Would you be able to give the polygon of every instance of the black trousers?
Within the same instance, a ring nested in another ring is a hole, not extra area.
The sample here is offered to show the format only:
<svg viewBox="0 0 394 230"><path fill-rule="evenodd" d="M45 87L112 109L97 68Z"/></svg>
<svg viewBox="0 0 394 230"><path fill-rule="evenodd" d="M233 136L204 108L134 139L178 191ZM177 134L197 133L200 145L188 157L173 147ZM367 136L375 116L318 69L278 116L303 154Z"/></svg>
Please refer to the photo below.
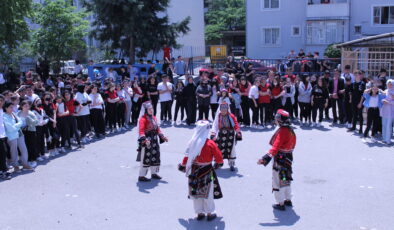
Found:
<svg viewBox="0 0 394 230"><path fill-rule="evenodd" d="M198 120L202 120L204 119L208 120L209 116L209 105L199 105L198 107L199 113Z"/></svg>
<svg viewBox="0 0 394 230"><path fill-rule="evenodd" d="M36 144L37 152L38 156L41 156L45 154L45 138L46 126L36 126Z"/></svg>
<svg viewBox="0 0 394 230"><path fill-rule="evenodd" d="M77 120L77 124L79 131L80 129L81 135L80 135L82 138L86 136L89 131L90 124L89 123L89 115L85 115L81 116L77 116L76 118Z"/></svg>
<svg viewBox="0 0 394 230"><path fill-rule="evenodd" d="M349 102L344 102L345 116L346 118L345 119L347 123L353 124L353 111L352 104Z"/></svg>
<svg viewBox="0 0 394 230"><path fill-rule="evenodd" d="M35 131L29 131L25 130L23 132L28 153L28 161L37 161L35 160L39 157L37 149L36 139L37 139Z"/></svg>
<svg viewBox="0 0 394 230"><path fill-rule="evenodd" d="M108 122L110 130L115 129L116 129L117 115L117 104L115 103L108 103L107 106L107 113L106 115L108 119Z"/></svg>
<svg viewBox="0 0 394 230"><path fill-rule="evenodd" d="M188 125L192 124L196 122L196 99L194 98L186 98L186 107L187 119L187 123Z"/></svg>
<svg viewBox="0 0 394 230"><path fill-rule="evenodd" d="M311 121L311 105L312 104L308 103L299 102L299 106L301 111L300 116L301 123L302 122L304 118L306 122L308 120Z"/></svg>
<svg viewBox="0 0 394 230"><path fill-rule="evenodd" d="M324 107L325 103L326 100L323 98L315 98L312 110L312 121L316 123L317 113L319 110L319 119L318 121L319 123L322 122L323 118Z"/></svg>
<svg viewBox="0 0 394 230"><path fill-rule="evenodd" d="M175 122L177 120L179 109L181 113L181 121L183 121L186 110L186 108L185 101L182 99L178 99L176 100L175 109L174 120Z"/></svg>
<svg viewBox="0 0 394 230"><path fill-rule="evenodd" d="M269 123L271 118L270 103L262 103L258 105L260 106L259 107L260 119L261 124L265 124Z"/></svg>
<svg viewBox="0 0 394 230"><path fill-rule="evenodd" d="M340 124L344 122L344 112L343 99L341 98L336 99L332 98L330 99L331 103L334 122L337 122L339 118ZM337 110L338 108L338 112L337 114ZM339 114L339 117L338 116Z"/></svg>
<svg viewBox="0 0 394 230"><path fill-rule="evenodd" d="M277 99L273 99L272 104L272 109L273 107L272 113L271 120L275 117L277 110L281 109L282 107L283 109L282 100L281 98L275 98Z"/></svg>
<svg viewBox="0 0 394 230"><path fill-rule="evenodd" d="M142 100L140 99L136 102L132 101L132 123L135 124L138 122L139 115L141 108L142 104Z"/></svg>
<svg viewBox="0 0 394 230"><path fill-rule="evenodd" d="M155 117L157 113L157 112L158 96L159 95L152 95L150 96L152 105L153 107Z"/></svg>
<svg viewBox="0 0 394 230"><path fill-rule="evenodd" d="M95 108L90 110L90 114L92 122L93 127L96 135L101 134L105 134L105 123L102 109Z"/></svg>
<svg viewBox="0 0 394 230"><path fill-rule="evenodd" d="M75 116L69 116L68 118L70 121L70 126L71 124L70 130L70 134L71 138L73 136L76 140L79 145L80 143L80 135L77 128L77 120Z"/></svg>
<svg viewBox="0 0 394 230"><path fill-rule="evenodd" d="M172 120L171 108L172 102L172 101L167 101L163 102L160 102L161 106L161 120Z"/></svg>
<svg viewBox="0 0 394 230"><path fill-rule="evenodd" d="M219 104L210 104L211 112L212 119L214 120L215 118L216 113L219 106Z"/></svg>
<svg viewBox="0 0 394 230"><path fill-rule="evenodd" d="M291 119L293 119L293 105L291 100L292 99L288 97L285 102L284 109L285 110L289 113Z"/></svg>
<svg viewBox="0 0 394 230"><path fill-rule="evenodd" d="M328 106L324 109L325 113L325 117L326 119L330 119L329 112L329 111L331 107L331 102L329 99L328 104Z"/></svg>
<svg viewBox="0 0 394 230"><path fill-rule="evenodd" d="M242 117L242 121L244 125L249 126L250 124L250 115L249 111L250 107L249 98L246 96L241 96L241 101Z"/></svg>
<svg viewBox="0 0 394 230"><path fill-rule="evenodd" d="M120 127L124 127L125 123L125 115L126 107L125 103L118 103L116 109L116 117L119 129Z"/></svg>
<svg viewBox="0 0 394 230"><path fill-rule="evenodd" d="M378 131L379 129L379 124L381 124L379 110L379 108L375 107L377 108L368 108L367 113L367 126L364 132L364 137L367 137L369 132L372 126L372 137L374 137Z"/></svg>
<svg viewBox="0 0 394 230"><path fill-rule="evenodd" d="M252 124L257 124L255 125L259 124L259 109L258 104L257 104L257 108L255 105L252 99L249 99L250 107L252 111ZM257 101L255 102L257 103Z"/></svg>
<svg viewBox="0 0 394 230"><path fill-rule="evenodd" d="M0 170L1 172L5 172L9 170L8 169L6 163L8 149L7 151L7 138L0 138Z"/></svg>
<svg viewBox="0 0 394 230"><path fill-rule="evenodd" d="M359 122L360 130L364 129L363 128L363 106L360 108L357 107L358 104L358 101L354 101L357 102L357 103L352 103L353 115L353 122L352 120L353 125L352 128L355 129L356 129L357 122Z"/></svg>
<svg viewBox="0 0 394 230"><path fill-rule="evenodd" d="M62 117L58 117L57 120L57 125L59 129L61 138L61 146L64 147L66 146L66 142L68 142L68 146L71 146L71 140L70 142L71 136L71 128L72 124L71 123L71 119L68 118L71 116L66 116Z"/></svg>
<svg viewBox="0 0 394 230"><path fill-rule="evenodd" d="M292 114L293 112L293 117L296 118L298 118L299 113L298 112L298 107L299 103L296 98L295 96L294 101L293 107L293 111Z"/></svg>

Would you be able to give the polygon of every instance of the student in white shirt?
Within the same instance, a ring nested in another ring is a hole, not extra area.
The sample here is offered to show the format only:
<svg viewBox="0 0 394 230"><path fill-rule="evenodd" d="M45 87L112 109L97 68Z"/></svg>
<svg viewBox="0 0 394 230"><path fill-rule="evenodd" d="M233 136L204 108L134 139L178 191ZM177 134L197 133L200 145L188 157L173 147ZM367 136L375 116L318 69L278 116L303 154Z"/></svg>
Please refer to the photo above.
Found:
<svg viewBox="0 0 394 230"><path fill-rule="evenodd" d="M252 110L253 113L252 118L252 122L255 127L259 126L258 125L259 113L258 104L259 92L260 78L256 78L254 82L254 84L251 88L249 92L250 106Z"/></svg>
<svg viewBox="0 0 394 230"><path fill-rule="evenodd" d="M162 75L162 82L158 84L157 89L159 92L159 99L161 106L161 121L166 122L167 118L170 123L172 119L171 108L172 102L172 98L173 84L169 82L168 77L167 75Z"/></svg>
<svg viewBox="0 0 394 230"><path fill-rule="evenodd" d="M77 126L81 133L81 140L84 144L85 143L89 140L86 138L86 136L89 130L89 121L90 123L89 116L90 112L89 105L91 102L89 96L85 91L85 85L81 84L76 87L78 91L75 96L75 101L79 102L75 109L75 114L77 121Z"/></svg>
<svg viewBox="0 0 394 230"><path fill-rule="evenodd" d="M123 87L122 91L124 91L124 97L125 95L124 101L126 106L125 111L125 127L128 128L130 123L131 114L132 108L132 103L131 99L133 96L133 91L131 87L130 86L130 81L126 80L123 83Z"/></svg>
<svg viewBox="0 0 394 230"><path fill-rule="evenodd" d="M8 168L6 163L7 155L7 151L6 146L7 142L7 138L4 125L3 118L4 113L2 108L4 104L5 100L4 96L0 94L0 178L8 180L11 179L11 173L8 172Z"/></svg>
<svg viewBox="0 0 394 230"><path fill-rule="evenodd" d="M93 127L95 132L95 137L100 138L105 135L105 122L103 114L103 107L104 101L102 97L98 91L98 86L94 84L92 85L91 85L89 90L90 92L89 97L91 102L90 107L90 115Z"/></svg>

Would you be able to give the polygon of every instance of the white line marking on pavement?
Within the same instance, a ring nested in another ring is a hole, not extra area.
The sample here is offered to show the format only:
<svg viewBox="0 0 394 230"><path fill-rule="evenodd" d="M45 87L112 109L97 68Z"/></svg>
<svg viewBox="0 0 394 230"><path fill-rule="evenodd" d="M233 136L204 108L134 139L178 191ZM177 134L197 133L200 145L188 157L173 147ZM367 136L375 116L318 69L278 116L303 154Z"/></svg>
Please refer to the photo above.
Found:
<svg viewBox="0 0 394 230"><path fill-rule="evenodd" d="M73 198L75 198L79 196L75 194L76 195L72 195Z"/></svg>
<svg viewBox="0 0 394 230"><path fill-rule="evenodd" d="M70 194L67 194L64 196L69 197L70 197Z"/></svg>
<svg viewBox="0 0 394 230"><path fill-rule="evenodd" d="M366 187L362 185L358 187L363 188Z"/></svg>
<svg viewBox="0 0 394 230"><path fill-rule="evenodd" d="M372 189L374 187L372 186L368 186L368 189Z"/></svg>

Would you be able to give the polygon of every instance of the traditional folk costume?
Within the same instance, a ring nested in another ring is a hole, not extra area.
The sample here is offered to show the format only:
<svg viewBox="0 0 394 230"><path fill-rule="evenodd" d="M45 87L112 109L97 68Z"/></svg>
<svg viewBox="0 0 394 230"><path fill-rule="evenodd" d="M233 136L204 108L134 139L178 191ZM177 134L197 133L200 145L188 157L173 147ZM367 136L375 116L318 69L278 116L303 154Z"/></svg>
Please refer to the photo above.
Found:
<svg viewBox="0 0 394 230"><path fill-rule="evenodd" d="M293 180L292 175L292 168L293 154L292 154L296 144L296 136L290 124L289 113L284 110L280 109L276 114L275 119L279 125L279 129L275 133L271 139L270 144L272 147L268 152L259 162L265 166L269 163L273 156L274 159L272 175L272 182L273 188L272 188L277 204L273 205L273 208L280 210L285 210L285 205L292 206L291 197L291 181Z"/></svg>
<svg viewBox="0 0 394 230"><path fill-rule="evenodd" d="M167 140L161 132L156 117L152 114L148 114L148 109L153 109L152 104L148 101L143 103L138 124L139 140L139 148L136 150L138 151L137 160L141 162L140 166L139 177L139 181L145 182L151 180L145 177L150 167L153 180L154 179L162 179L158 174L161 161L160 160L160 153L159 140L161 144Z"/></svg>
<svg viewBox="0 0 394 230"><path fill-rule="evenodd" d="M220 110L216 114L211 131L211 139L215 139L218 147L222 153L224 159L228 159L229 166L231 171L235 170L234 166L235 166L236 153L235 148L236 142L242 139L241 131L237 120L234 114L229 111L229 105L225 102L219 105ZM225 114L221 113L225 110Z"/></svg>
<svg viewBox="0 0 394 230"><path fill-rule="evenodd" d="M193 200L195 213L198 214L197 220L202 220L207 213L207 220L209 221L216 218L214 199L218 199L222 198L222 195L218 179L214 169L223 166L223 160L222 155L216 144L213 140L208 139L210 128L210 123L207 121L197 121L194 134L189 142L182 164L179 165L179 170L186 173L188 178L189 192L189 198ZM216 162L214 166L212 165L213 158Z"/></svg>

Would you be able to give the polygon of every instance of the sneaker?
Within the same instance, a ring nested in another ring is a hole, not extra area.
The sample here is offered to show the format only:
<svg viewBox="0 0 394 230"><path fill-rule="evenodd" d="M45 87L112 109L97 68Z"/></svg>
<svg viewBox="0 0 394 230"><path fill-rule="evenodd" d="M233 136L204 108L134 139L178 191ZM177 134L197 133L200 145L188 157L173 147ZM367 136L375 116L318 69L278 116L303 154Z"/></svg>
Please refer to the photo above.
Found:
<svg viewBox="0 0 394 230"><path fill-rule="evenodd" d="M0 173L0 178L4 180L9 180L13 177L11 176L12 174L8 172L7 172L4 172Z"/></svg>
<svg viewBox="0 0 394 230"><path fill-rule="evenodd" d="M263 123L261 126L261 129L265 129L266 127Z"/></svg>
<svg viewBox="0 0 394 230"><path fill-rule="evenodd" d="M59 148L59 153L65 153L66 151L64 147L60 147L62 148Z"/></svg>
<svg viewBox="0 0 394 230"><path fill-rule="evenodd" d="M323 127L322 123L320 121L318 124L318 127Z"/></svg>
<svg viewBox="0 0 394 230"><path fill-rule="evenodd" d="M44 160L50 159L49 158L50 154L45 154L42 156Z"/></svg>
<svg viewBox="0 0 394 230"><path fill-rule="evenodd" d="M235 168L232 164L230 167L230 171L235 171Z"/></svg>
<svg viewBox="0 0 394 230"><path fill-rule="evenodd" d="M312 122L310 126L312 127L316 127L314 126L318 127L316 123L314 122L313 123Z"/></svg>
<svg viewBox="0 0 394 230"><path fill-rule="evenodd" d="M36 159L36 160L40 162L44 161L43 157L41 156Z"/></svg>
<svg viewBox="0 0 394 230"><path fill-rule="evenodd" d="M37 162L36 161L32 161L28 163L30 164L29 165L34 168L37 166Z"/></svg>
<svg viewBox="0 0 394 230"><path fill-rule="evenodd" d="M22 170L25 171L34 171L34 168L28 165L26 165L22 167Z"/></svg>
<svg viewBox="0 0 394 230"><path fill-rule="evenodd" d="M374 137L371 137L371 141L374 143L378 142L376 141L378 140Z"/></svg>

